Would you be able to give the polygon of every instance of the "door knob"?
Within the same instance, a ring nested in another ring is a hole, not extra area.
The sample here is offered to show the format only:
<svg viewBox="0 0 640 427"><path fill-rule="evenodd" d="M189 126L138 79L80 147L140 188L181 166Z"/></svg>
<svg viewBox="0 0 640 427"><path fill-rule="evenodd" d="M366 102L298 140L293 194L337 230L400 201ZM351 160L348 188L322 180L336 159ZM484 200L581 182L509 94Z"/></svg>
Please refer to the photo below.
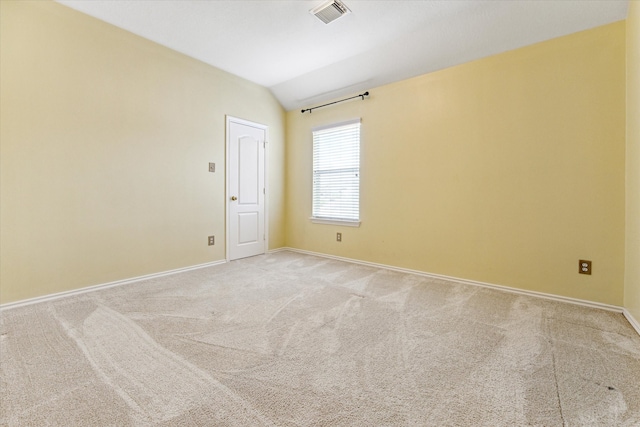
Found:
<svg viewBox="0 0 640 427"><path fill-rule="evenodd" d="M237 197L236 196L232 196L231 199L232 201L236 201L237 199Z"/></svg>

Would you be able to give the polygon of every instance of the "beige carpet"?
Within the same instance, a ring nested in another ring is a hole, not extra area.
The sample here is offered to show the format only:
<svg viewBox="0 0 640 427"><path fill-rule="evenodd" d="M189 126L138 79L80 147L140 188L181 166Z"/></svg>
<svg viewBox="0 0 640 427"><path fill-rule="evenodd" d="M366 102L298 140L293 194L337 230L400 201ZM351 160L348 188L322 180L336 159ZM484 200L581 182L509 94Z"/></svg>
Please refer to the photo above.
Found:
<svg viewBox="0 0 640 427"><path fill-rule="evenodd" d="M1 382L0 425L15 426L473 426L640 426L640 338L620 314L288 252L280 252L148 281L2 311L0 331Z"/></svg>

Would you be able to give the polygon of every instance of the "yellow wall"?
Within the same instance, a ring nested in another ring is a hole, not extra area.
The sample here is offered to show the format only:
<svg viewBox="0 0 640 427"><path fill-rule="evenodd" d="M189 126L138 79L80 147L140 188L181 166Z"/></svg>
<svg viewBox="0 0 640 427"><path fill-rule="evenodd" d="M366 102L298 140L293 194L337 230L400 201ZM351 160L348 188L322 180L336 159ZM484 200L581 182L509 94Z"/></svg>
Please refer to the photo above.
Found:
<svg viewBox="0 0 640 427"><path fill-rule="evenodd" d="M1 158L0 243L1 268L0 303L8 302L224 259L225 225L225 114L263 123L270 127L269 178L270 249L284 245L284 111L268 90L53 2L2 1L0 5ZM217 245L208 248L206 235L216 235ZM215 175L206 170L210 160L218 165Z"/></svg>
<svg viewBox="0 0 640 427"><path fill-rule="evenodd" d="M287 246L430 272L624 306L640 319L639 124L638 2L631 2L626 33L627 78L626 213L625 208L625 23L612 24L375 89L368 100L345 103L301 115L298 110L285 114L268 90L52 2L0 1L0 15L0 158L0 303L7 302L224 259L224 119L226 114L267 124L270 128L269 177L270 248ZM362 226L358 229L311 224L311 127L362 116ZM578 258L594 260L593 276L577 275ZM217 246L205 246L208 234L216 234ZM206 172L209 160L217 163L216 175ZM343 243L335 242L335 232L343 232Z"/></svg>
<svg viewBox="0 0 640 427"><path fill-rule="evenodd" d="M299 111L287 112L286 161L287 170L286 225L287 246L423 271L622 306L624 286L625 214L625 22L618 22L371 90L371 99L344 103L302 115ZM361 228L352 228L313 224L308 219L311 214L311 127L362 116L361 187ZM578 275L578 259L593 260L593 276ZM343 243L336 243L336 231L343 233Z"/></svg>
<svg viewBox="0 0 640 427"><path fill-rule="evenodd" d="M626 30L627 30L627 139L626 166L626 241L625 286L624 305L637 321L640 322L640 1L631 1L629 7Z"/></svg>

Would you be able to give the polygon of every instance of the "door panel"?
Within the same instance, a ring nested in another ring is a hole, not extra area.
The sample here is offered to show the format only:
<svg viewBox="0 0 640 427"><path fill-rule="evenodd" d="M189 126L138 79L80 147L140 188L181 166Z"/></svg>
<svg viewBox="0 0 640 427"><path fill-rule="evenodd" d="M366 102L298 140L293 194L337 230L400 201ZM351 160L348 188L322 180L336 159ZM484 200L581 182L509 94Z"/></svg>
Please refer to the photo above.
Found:
<svg viewBox="0 0 640 427"><path fill-rule="evenodd" d="M242 138L238 144L239 151L238 155L239 163L239 178L238 204L258 204L259 182L258 175L260 171L259 163L259 148L260 142L249 136Z"/></svg>
<svg viewBox="0 0 640 427"><path fill-rule="evenodd" d="M259 212L245 212L238 214L238 243L241 244L256 243L259 239Z"/></svg>
<svg viewBox="0 0 640 427"><path fill-rule="evenodd" d="M236 119L229 118L227 123L228 163L227 167L228 177L228 258L232 260L265 253L266 246L265 236L265 149L266 127L256 124Z"/></svg>

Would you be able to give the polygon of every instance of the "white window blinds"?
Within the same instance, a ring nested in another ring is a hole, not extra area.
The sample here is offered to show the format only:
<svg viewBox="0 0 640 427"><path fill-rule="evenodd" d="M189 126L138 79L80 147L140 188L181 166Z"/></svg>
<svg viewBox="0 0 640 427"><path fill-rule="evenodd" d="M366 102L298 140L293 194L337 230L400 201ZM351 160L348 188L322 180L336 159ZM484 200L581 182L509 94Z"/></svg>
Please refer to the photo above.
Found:
<svg viewBox="0 0 640 427"><path fill-rule="evenodd" d="M314 129L313 134L313 201L312 218L343 221L359 221L359 174L360 152L360 120Z"/></svg>

